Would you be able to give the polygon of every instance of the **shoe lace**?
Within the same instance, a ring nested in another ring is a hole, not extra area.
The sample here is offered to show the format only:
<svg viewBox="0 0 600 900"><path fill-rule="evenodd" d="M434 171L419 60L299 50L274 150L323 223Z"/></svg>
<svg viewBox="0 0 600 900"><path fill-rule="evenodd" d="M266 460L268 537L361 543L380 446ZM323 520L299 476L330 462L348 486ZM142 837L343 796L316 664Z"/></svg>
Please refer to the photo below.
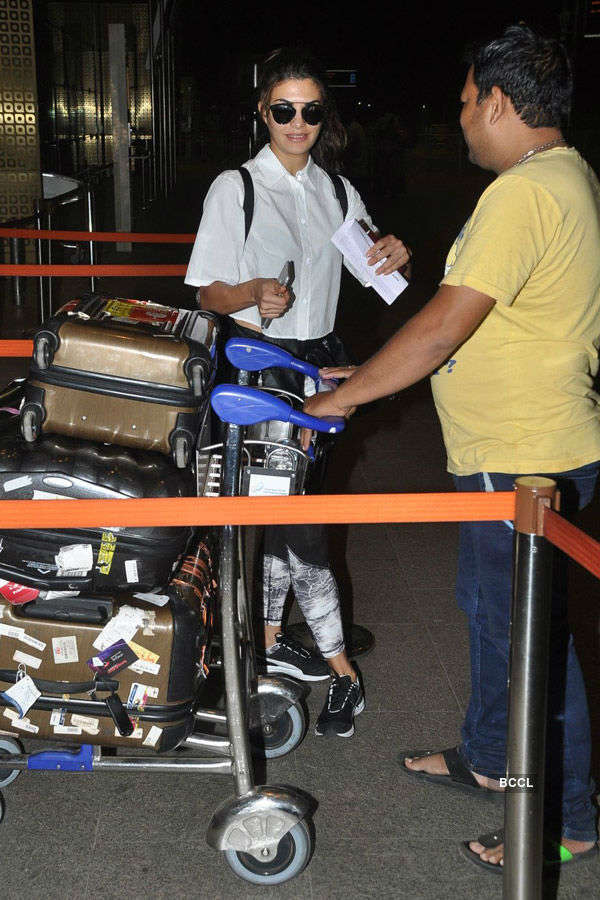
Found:
<svg viewBox="0 0 600 900"><path fill-rule="evenodd" d="M330 684L328 696L328 709L331 711L338 711L342 709L346 703L353 689L355 682L354 683L348 675L341 677L332 677Z"/></svg>
<svg viewBox="0 0 600 900"><path fill-rule="evenodd" d="M278 638L279 645L296 654L305 659L310 659L310 653L299 643L292 638L283 635Z"/></svg>

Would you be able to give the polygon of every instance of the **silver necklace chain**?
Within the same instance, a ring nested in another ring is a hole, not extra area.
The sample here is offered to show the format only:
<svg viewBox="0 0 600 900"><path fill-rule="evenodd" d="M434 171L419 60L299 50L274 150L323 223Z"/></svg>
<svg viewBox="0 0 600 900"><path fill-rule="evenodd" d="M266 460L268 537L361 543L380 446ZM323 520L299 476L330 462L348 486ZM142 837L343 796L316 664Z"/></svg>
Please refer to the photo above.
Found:
<svg viewBox="0 0 600 900"><path fill-rule="evenodd" d="M530 158L538 153L551 148L559 144L567 143L566 138L560 138L537 146L524 153L513 165L513 167L521 164L525 162Z"/></svg>

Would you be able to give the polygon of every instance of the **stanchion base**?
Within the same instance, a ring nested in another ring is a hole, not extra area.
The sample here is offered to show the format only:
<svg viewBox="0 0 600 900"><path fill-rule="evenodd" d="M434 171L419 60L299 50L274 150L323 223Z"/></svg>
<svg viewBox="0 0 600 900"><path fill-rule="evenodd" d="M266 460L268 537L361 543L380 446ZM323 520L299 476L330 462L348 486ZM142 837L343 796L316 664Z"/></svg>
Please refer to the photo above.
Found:
<svg viewBox="0 0 600 900"><path fill-rule="evenodd" d="M349 623L344 623L343 628L347 654L351 659L368 653L373 649L375 642L374 635L366 628L362 626ZM306 623L295 623L286 627L286 633L289 634L297 640L307 649L312 650L315 646L314 640L310 631Z"/></svg>

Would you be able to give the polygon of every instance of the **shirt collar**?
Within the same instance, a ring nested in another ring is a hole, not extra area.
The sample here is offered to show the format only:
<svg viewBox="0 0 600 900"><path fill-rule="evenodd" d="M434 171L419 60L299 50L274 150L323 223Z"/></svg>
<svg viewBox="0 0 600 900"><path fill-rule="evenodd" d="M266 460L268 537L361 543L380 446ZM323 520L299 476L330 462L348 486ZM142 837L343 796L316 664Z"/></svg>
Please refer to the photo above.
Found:
<svg viewBox="0 0 600 900"><path fill-rule="evenodd" d="M264 179L266 186L269 187L273 185L282 178L286 177L292 177L272 150L269 144L266 144L254 158L255 163L257 164ZM306 165L301 171L303 176L314 182L317 167L313 160L310 154Z"/></svg>

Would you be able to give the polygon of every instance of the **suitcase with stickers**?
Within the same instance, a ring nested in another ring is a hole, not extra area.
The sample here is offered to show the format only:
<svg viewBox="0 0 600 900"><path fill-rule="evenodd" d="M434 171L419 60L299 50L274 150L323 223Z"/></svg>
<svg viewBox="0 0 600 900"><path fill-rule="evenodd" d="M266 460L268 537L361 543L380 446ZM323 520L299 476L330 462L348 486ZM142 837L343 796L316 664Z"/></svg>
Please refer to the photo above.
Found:
<svg viewBox="0 0 600 900"><path fill-rule="evenodd" d="M112 528L108 522L104 527L81 529L36 529L33 521L31 529L0 531L0 577L5 583L0 589L5 592L23 585L41 591L80 591L108 593L120 590L150 590L168 583L175 565L185 550L192 533L191 528L177 527ZM195 492L194 480L189 470L178 470L160 454L77 441L63 436L46 436L34 444L8 438L0 439L0 499L53 499L60 498L109 499L193 496Z"/></svg>
<svg viewBox="0 0 600 900"><path fill-rule="evenodd" d="M105 298L92 294L89 298L70 301L43 324L34 337L34 348L21 416L21 432L27 441L34 441L42 433L55 433L155 451L172 456L177 466L183 468L188 465L208 404L208 398L215 374L217 331L217 318L209 312L181 310L143 301Z"/></svg>
<svg viewBox="0 0 600 900"><path fill-rule="evenodd" d="M153 604L130 595L40 597L20 605L0 598L0 729L25 737L109 746L143 746L159 752L169 751L184 741L194 729L194 711L202 683L208 671L205 658L211 634L215 595L210 545L200 541L193 555L187 556L163 595L155 594ZM26 673L33 705L28 707L17 684Z"/></svg>

